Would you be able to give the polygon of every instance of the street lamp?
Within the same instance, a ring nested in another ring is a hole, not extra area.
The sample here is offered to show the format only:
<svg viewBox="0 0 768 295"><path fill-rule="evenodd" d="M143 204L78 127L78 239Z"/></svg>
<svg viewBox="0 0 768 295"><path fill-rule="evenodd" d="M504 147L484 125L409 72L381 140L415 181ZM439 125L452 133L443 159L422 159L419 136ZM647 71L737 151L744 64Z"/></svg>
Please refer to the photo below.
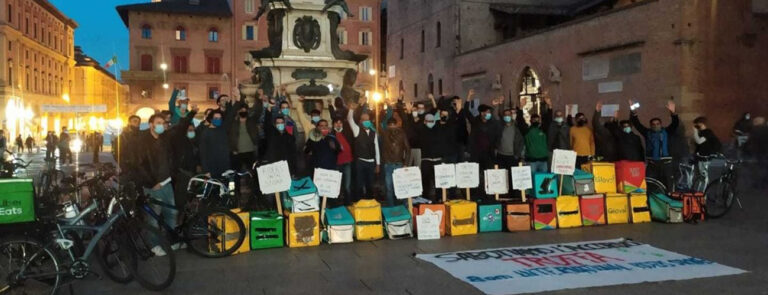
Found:
<svg viewBox="0 0 768 295"><path fill-rule="evenodd" d="M164 88L162 89L168 89L169 88L169 84L167 83L163 83L162 87Z"/></svg>
<svg viewBox="0 0 768 295"><path fill-rule="evenodd" d="M166 63L161 63L160 66L161 70L166 71L168 67Z"/></svg>
<svg viewBox="0 0 768 295"><path fill-rule="evenodd" d="M376 75L376 70L374 69L370 69L369 71L369 75L374 76Z"/></svg>

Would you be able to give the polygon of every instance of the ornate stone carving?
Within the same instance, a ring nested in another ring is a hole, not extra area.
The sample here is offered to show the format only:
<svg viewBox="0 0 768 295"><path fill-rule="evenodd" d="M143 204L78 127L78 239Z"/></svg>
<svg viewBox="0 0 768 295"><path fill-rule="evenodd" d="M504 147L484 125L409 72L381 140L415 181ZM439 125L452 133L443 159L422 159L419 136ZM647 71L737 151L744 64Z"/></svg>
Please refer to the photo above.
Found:
<svg viewBox="0 0 768 295"><path fill-rule="evenodd" d="M256 59L269 58L276 58L280 56L282 52L282 44L283 22L285 14L285 10L273 10L268 13L268 34L269 46L260 50L250 51L252 57Z"/></svg>
<svg viewBox="0 0 768 295"><path fill-rule="evenodd" d="M304 16L297 19L295 23L293 34L293 41L295 46L304 50L304 52L308 53L312 50L318 49L320 45L321 35L320 25L319 25L318 21L310 16Z"/></svg>
<svg viewBox="0 0 768 295"><path fill-rule="evenodd" d="M327 77L327 73L324 70L320 69L304 68L300 68L302 69L297 69L291 74L292 78L293 78L297 80L316 79L324 79Z"/></svg>
<svg viewBox="0 0 768 295"><path fill-rule="evenodd" d="M338 35L331 33L331 50L333 55L336 59L353 61L358 63L366 60L369 56L354 53L354 52L346 50L342 50L340 47L340 41ZM330 26L330 32L337 32L338 26L341 20L339 15L335 12L329 10L328 15Z"/></svg>
<svg viewBox="0 0 768 295"><path fill-rule="evenodd" d="M320 97L329 95L330 91L326 86L322 85L317 85L315 79L310 79L309 84L305 84L300 86L296 89L296 93L301 96L316 97Z"/></svg>

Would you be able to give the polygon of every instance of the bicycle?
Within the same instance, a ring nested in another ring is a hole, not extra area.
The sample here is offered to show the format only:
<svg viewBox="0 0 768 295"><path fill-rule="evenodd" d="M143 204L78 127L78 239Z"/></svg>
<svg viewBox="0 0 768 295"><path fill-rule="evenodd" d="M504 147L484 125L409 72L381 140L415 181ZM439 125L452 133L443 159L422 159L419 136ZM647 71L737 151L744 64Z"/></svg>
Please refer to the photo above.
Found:
<svg viewBox="0 0 768 295"><path fill-rule="evenodd" d="M744 161L740 160L726 160L725 172L717 179L709 184L705 190L706 206L706 217L715 219L723 216L732 208L734 198L737 202L740 208L743 208L738 195L738 166Z"/></svg>
<svg viewBox="0 0 768 295"><path fill-rule="evenodd" d="M16 156L8 150L3 151L11 155L10 160L5 160L5 157L0 164L0 178L12 178L19 174L22 169L26 169L32 162L28 162Z"/></svg>
<svg viewBox="0 0 768 295"><path fill-rule="evenodd" d="M88 260L95 250L101 241L111 240L113 245L121 245L112 255L126 266L132 275L144 288L157 291L167 288L172 282L175 276L175 257L168 242L158 231L151 227L128 218L129 212L123 204L126 194L112 194L108 208L106 212L113 212L101 225L79 225L86 216L100 208L95 201L73 219L58 219L54 216L41 217L38 234L19 237L11 237L0 243L0 252L6 258L0 260L0 294L8 292L26 294L30 293L55 294L63 278L67 276L77 279L82 279L92 272ZM151 264L158 259L165 260L160 266L167 265L168 271L162 273ZM82 247L79 233L93 233L86 247ZM63 253L68 264L60 264L58 253ZM158 255L156 249L164 251L165 255Z"/></svg>
<svg viewBox="0 0 768 295"><path fill-rule="evenodd" d="M177 207L152 198L142 197L137 200L137 207L141 208L143 212L159 226L173 244L184 243L194 252L204 257L215 258L228 256L240 248L245 239L247 231L243 222L236 214L220 206L228 203L228 195L230 190L220 182L216 180L203 178L204 175L199 175L190 179L188 186L188 192L200 181L204 190L203 194L198 194L180 210ZM151 206L155 205L182 212L182 221L180 225L173 227L165 222ZM219 199L210 198L211 186L219 187ZM236 225L237 230L228 232L227 225Z"/></svg>

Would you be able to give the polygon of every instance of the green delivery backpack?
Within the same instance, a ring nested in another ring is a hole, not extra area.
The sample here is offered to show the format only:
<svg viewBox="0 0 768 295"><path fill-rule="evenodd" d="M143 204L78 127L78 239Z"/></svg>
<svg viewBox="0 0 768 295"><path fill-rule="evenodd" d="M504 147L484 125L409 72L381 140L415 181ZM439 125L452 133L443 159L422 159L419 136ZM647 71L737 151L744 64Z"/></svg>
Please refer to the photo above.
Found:
<svg viewBox="0 0 768 295"><path fill-rule="evenodd" d="M0 179L0 225L23 223L35 221L34 189L32 179Z"/></svg>
<svg viewBox="0 0 768 295"><path fill-rule="evenodd" d="M648 195L648 199L650 207L651 215L652 219L657 221L669 223L683 223L683 206L682 202L673 199L662 193L653 193Z"/></svg>

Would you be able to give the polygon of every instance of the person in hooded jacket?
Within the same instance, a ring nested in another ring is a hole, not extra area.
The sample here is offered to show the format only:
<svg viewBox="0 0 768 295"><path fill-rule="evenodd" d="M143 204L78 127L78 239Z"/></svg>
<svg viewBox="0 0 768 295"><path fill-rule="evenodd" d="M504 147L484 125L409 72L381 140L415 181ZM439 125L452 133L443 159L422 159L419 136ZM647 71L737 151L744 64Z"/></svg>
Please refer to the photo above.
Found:
<svg viewBox="0 0 768 295"><path fill-rule="evenodd" d="M319 168L329 170L337 170L337 158L340 151L341 147L335 136L330 133L330 128L327 120L321 119L314 124L318 127L313 128L309 133L309 137L305 145L304 153L309 156L310 173L314 176L314 169Z"/></svg>
<svg viewBox="0 0 768 295"><path fill-rule="evenodd" d="M350 129L344 124L348 124L344 118L345 117L336 117L333 121L333 130L331 134L335 137L339 144L339 151L336 162L337 170L342 173L341 198L344 205L351 205L352 195L352 170L353 154L352 145L354 137L353 136Z"/></svg>

